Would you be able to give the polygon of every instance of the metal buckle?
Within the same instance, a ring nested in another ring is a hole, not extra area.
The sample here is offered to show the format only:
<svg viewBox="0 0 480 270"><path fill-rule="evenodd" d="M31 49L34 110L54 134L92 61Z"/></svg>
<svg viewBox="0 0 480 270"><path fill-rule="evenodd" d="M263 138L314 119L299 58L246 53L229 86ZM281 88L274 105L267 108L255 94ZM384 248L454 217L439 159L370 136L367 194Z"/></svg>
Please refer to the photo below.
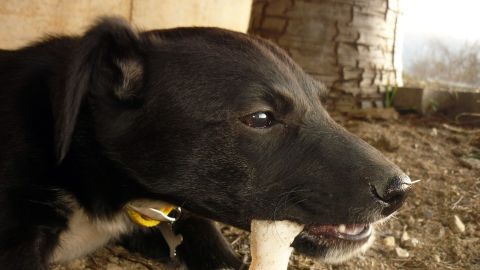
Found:
<svg viewBox="0 0 480 270"><path fill-rule="evenodd" d="M149 207L148 208L142 207L138 207L131 204L129 204L128 207L141 214L149 218L163 222L168 222L172 223L176 221L180 216L181 212L181 208L180 207L176 207L167 215L161 211L157 209Z"/></svg>

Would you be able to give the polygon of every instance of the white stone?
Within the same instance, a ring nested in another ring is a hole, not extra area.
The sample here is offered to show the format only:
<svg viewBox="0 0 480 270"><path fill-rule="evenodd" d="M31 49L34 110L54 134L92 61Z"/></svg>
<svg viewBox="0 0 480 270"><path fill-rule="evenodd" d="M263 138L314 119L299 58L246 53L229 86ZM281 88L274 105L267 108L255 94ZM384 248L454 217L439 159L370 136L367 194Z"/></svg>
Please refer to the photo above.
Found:
<svg viewBox="0 0 480 270"><path fill-rule="evenodd" d="M395 250L396 253L399 258L408 258L410 256L408 251L399 247L396 247Z"/></svg>
<svg viewBox="0 0 480 270"><path fill-rule="evenodd" d="M416 238L412 238L407 241L406 241L403 243L404 247L410 248L414 248L418 246L420 243L418 239Z"/></svg>
<svg viewBox="0 0 480 270"><path fill-rule="evenodd" d="M392 249L394 248L396 244L395 242L395 238L392 236L388 236L384 238L383 241L384 246L388 248L388 249Z"/></svg>
<svg viewBox="0 0 480 270"><path fill-rule="evenodd" d="M410 238L409 234L405 231L404 231L401 236L401 239L400 239L402 243L405 242L409 241L410 239Z"/></svg>
<svg viewBox="0 0 480 270"><path fill-rule="evenodd" d="M450 224L451 229L455 232L460 233L464 233L465 231L465 226L461 219L456 215L455 214Z"/></svg>

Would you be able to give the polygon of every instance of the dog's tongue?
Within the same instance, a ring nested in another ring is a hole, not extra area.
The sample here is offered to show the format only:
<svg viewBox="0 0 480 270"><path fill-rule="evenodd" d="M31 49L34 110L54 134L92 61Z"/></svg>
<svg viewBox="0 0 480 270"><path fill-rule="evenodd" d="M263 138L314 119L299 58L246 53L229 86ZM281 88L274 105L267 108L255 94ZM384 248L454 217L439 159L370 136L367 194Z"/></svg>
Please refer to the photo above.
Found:
<svg viewBox="0 0 480 270"><path fill-rule="evenodd" d="M249 270L282 270L287 269L290 255L293 250L290 246L297 235L302 231L304 226L290 221L275 221L253 220L251 224L250 244L252 260Z"/></svg>

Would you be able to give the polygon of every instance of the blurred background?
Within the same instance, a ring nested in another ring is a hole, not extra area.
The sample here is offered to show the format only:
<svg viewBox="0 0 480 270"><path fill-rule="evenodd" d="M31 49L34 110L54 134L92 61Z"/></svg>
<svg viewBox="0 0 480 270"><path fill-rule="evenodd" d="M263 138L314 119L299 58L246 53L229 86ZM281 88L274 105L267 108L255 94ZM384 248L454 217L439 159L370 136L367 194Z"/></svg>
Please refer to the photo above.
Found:
<svg viewBox="0 0 480 270"><path fill-rule="evenodd" d="M473 0L197 0L1 0L0 8L0 49L16 49L47 35L80 34L100 15L121 15L140 29L170 28L181 26L215 26L257 35L271 40L280 46L312 76L326 84L329 90L329 99L324 103L334 118L348 129L379 149L408 173L415 180L421 180L406 205L395 219L383 226L372 249L358 258L340 265L325 265L297 255L292 257L290 269L480 269L480 32L477 28L480 24L480 1ZM170 269L175 267L143 259L113 245L86 258L54 269ZM248 233L220 224L223 231L238 252L248 261Z"/></svg>

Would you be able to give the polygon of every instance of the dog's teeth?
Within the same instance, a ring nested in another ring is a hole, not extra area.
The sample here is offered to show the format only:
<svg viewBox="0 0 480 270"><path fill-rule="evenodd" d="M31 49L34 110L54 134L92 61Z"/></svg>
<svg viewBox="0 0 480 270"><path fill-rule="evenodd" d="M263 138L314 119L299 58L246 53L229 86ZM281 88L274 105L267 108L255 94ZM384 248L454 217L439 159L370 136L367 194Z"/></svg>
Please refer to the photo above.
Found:
<svg viewBox="0 0 480 270"><path fill-rule="evenodd" d="M346 229L346 225L342 224L338 226L338 232L343 233L345 233Z"/></svg>

